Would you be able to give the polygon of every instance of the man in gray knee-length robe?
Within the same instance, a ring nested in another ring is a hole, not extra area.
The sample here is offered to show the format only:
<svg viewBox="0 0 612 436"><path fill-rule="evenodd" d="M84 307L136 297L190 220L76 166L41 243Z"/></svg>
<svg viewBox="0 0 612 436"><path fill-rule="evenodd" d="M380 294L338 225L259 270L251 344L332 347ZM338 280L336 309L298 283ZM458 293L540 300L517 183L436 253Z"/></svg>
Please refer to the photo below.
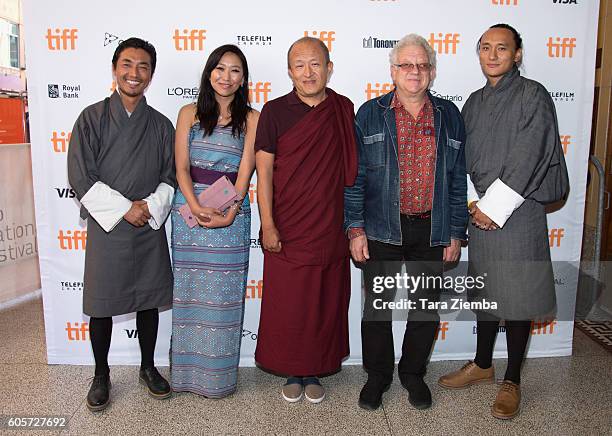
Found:
<svg viewBox="0 0 612 436"><path fill-rule="evenodd" d="M135 312L141 356L140 380L144 382L153 397L161 399L171 396L170 386L154 366L154 353L159 321L158 308L171 304L173 283L168 246L164 225L171 207L176 183L173 155L174 129L171 122L163 115L148 105L144 93L152 78L156 63L156 52L151 44L138 38L129 38L118 45L112 60L117 89L110 97L83 109L73 128L68 154L68 177L81 204L81 217L87 220L88 228L84 275L83 312L90 316L89 330L96 367L94 379L87 396L87 407L93 411L103 410L110 402L110 372L108 357L112 333L112 316Z"/></svg>
<svg viewBox="0 0 612 436"><path fill-rule="evenodd" d="M468 176L468 202L478 200L477 208L492 220L498 229L485 231L475 226L470 226L469 253L469 265L472 275L486 275L484 292L473 293L472 299L485 298L498 303L498 309L490 313L501 319L528 320L551 314L555 308L555 291L544 205L561 199L567 195L569 184L566 165L560 141L554 104L547 90L539 83L521 76L516 65L493 87L488 85L472 94L462 109L467 131L466 156Z"/></svg>

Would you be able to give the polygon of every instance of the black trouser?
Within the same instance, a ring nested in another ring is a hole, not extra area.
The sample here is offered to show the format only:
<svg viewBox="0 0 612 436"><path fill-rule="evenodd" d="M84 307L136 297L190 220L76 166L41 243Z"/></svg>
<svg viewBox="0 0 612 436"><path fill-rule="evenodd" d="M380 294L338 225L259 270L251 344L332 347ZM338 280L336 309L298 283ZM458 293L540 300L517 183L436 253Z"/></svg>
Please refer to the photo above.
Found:
<svg viewBox="0 0 612 436"><path fill-rule="evenodd" d="M372 317L367 316L368 308L372 307L372 300L382 296L371 291L373 276L389 274L389 268L385 267L382 261L392 261L396 266L402 261L427 261L429 266L433 264L438 265L441 273L444 246L430 247L431 219L415 218L401 215L402 246L367 240L371 264L364 267L365 293L364 314L361 325L363 363L369 377L375 378L381 383L390 383L393 377L394 365L394 349L391 318L389 314L382 320L371 321ZM400 380L412 376L423 377L435 337L439 321L438 310L423 308L418 303L416 309L410 310L402 344L402 356L398 366ZM439 301L439 290L432 295L431 290L424 293L420 290L410 298L419 303L419 298L426 298L430 301Z"/></svg>
<svg viewBox="0 0 612 436"><path fill-rule="evenodd" d="M109 374L108 357L111 341L113 321L112 317L94 318L90 318L89 329L92 347L96 364L95 375ZM154 367L154 353L158 330L159 318L158 308L154 308L137 312L136 322L138 333L138 337L141 350L141 368Z"/></svg>
<svg viewBox="0 0 612 436"><path fill-rule="evenodd" d="M524 359L526 348L531 332L531 321L516 321L506 320L505 323L508 358L507 368L504 378L520 385L520 377L521 367ZM498 330L500 319L484 312L477 312L477 349L475 359L475 363L481 368L485 369L491 367L495 341Z"/></svg>

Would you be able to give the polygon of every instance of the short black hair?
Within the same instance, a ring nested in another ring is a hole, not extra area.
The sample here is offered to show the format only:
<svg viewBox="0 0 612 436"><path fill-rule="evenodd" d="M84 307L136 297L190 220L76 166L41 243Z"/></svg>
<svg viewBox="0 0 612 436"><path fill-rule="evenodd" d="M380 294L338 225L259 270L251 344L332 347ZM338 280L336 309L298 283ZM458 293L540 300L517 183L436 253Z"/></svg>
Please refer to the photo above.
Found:
<svg viewBox="0 0 612 436"><path fill-rule="evenodd" d="M522 38L521 36L515 28L508 24L504 23L497 23L499 24L492 25L489 29L499 28L508 30L512 33L515 44L516 49L522 49L523 47ZM480 43L482 36L481 37L478 42L477 48L479 49L480 47Z"/></svg>
<svg viewBox="0 0 612 436"><path fill-rule="evenodd" d="M151 73L153 74L155 70L156 64L156 51L153 45L147 41L136 37L131 37L119 43L114 53L112 60L112 64L114 68L116 68L119 57L122 51L129 48L143 49L148 53L151 59Z"/></svg>

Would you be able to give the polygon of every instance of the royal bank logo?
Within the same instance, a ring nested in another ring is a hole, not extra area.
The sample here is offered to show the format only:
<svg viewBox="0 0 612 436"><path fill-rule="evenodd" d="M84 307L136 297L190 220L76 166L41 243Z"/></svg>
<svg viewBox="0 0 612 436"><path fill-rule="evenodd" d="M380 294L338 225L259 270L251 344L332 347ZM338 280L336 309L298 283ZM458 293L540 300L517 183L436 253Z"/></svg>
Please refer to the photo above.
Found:
<svg viewBox="0 0 612 436"><path fill-rule="evenodd" d="M237 35L237 40L236 45L241 46L268 46L272 45L272 36L268 35Z"/></svg>
<svg viewBox="0 0 612 436"><path fill-rule="evenodd" d="M444 99L454 102L461 102L463 101L463 97L462 95L458 95L448 94L438 92L435 90L431 89L430 92L433 96Z"/></svg>
<svg viewBox="0 0 612 436"><path fill-rule="evenodd" d="M106 32L105 31L104 38L104 47L111 45L116 43L117 45L124 41L120 37L110 33Z"/></svg>
<svg viewBox="0 0 612 436"><path fill-rule="evenodd" d="M549 91L549 93L552 99L556 102L573 102L575 99L575 92L574 92L570 90L558 90L554 91Z"/></svg>
<svg viewBox="0 0 612 436"><path fill-rule="evenodd" d="M167 95L173 97L178 97L183 99L194 100L198 99L199 91L199 87L184 87L178 86L176 87L171 87L167 88Z"/></svg>
<svg viewBox="0 0 612 436"><path fill-rule="evenodd" d="M389 49L393 48L397 44L399 40L383 39L378 38L371 36L362 39L362 44L363 48L368 49L376 48Z"/></svg>
<svg viewBox="0 0 612 436"><path fill-rule="evenodd" d="M48 84L48 94L49 98L54 99L62 98L69 99L78 99L81 89L80 85L53 84Z"/></svg>
<svg viewBox="0 0 612 436"><path fill-rule="evenodd" d="M83 287L84 285L82 281L60 281L59 284L59 288L61 291L70 292L81 292L83 291Z"/></svg>

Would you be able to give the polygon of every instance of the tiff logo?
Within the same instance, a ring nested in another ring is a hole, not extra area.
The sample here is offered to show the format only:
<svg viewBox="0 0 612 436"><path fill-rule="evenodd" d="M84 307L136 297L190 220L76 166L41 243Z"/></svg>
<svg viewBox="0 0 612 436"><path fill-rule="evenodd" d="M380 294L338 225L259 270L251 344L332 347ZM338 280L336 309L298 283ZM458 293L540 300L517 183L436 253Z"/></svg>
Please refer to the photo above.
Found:
<svg viewBox="0 0 612 436"><path fill-rule="evenodd" d="M507 6L507 5L512 6L517 6L518 4L518 0L492 0L492 4L494 5L498 5Z"/></svg>
<svg viewBox="0 0 612 436"><path fill-rule="evenodd" d="M245 299L261 299L263 292L263 280L250 280L248 285L246 286L246 290Z"/></svg>
<svg viewBox="0 0 612 436"><path fill-rule="evenodd" d="M88 340L88 336L89 330L88 323L82 322L83 323L74 322L76 323L67 322L65 330L67 333L67 337L68 341L84 341Z"/></svg>
<svg viewBox="0 0 612 436"><path fill-rule="evenodd" d="M65 231L60 229L57 237L61 250L86 250L87 231L76 230L74 231L69 230Z"/></svg>
<svg viewBox="0 0 612 436"><path fill-rule="evenodd" d="M554 247L560 247L561 243L561 239L566 235L564 233L565 229L563 228L552 228L549 232L549 245L551 248Z"/></svg>
<svg viewBox="0 0 612 436"><path fill-rule="evenodd" d="M445 321L444 322L440 322L439 325L436 330L436 339L439 340L445 340L446 338L446 333L448 332L449 328L448 329L449 322Z"/></svg>
<svg viewBox="0 0 612 436"><path fill-rule="evenodd" d="M65 50L76 50L76 44L78 29L74 28L67 28L61 29L57 28L52 31L52 29L48 28L47 33L45 37L48 42L48 49L52 51Z"/></svg>
<svg viewBox="0 0 612 436"><path fill-rule="evenodd" d="M177 28L175 29L173 38L175 45L175 49L178 51L200 51L204 50L204 41L206 38L206 30L202 29L182 29L182 36Z"/></svg>
<svg viewBox="0 0 612 436"><path fill-rule="evenodd" d="M249 194L249 200L250 204L253 204L257 202L257 189L256 184L251 183L250 182L248 196Z"/></svg>
<svg viewBox="0 0 612 436"><path fill-rule="evenodd" d="M555 42L553 42L553 37L549 37L547 42L548 52L548 56L552 58L565 58L567 57L572 58L574 54L574 48L576 48L576 38L572 37L563 37L565 38L557 37L555 38Z"/></svg>
<svg viewBox="0 0 612 436"><path fill-rule="evenodd" d="M564 156L565 154L566 156L568 149L568 147L571 143L571 135L561 135L560 138L561 143L563 147Z"/></svg>
<svg viewBox="0 0 612 436"><path fill-rule="evenodd" d="M554 334L554 326L558 323L554 320L550 321L533 321L532 326L531 335L550 334Z"/></svg>
<svg viewBox="0 0 612 436"><path fill-rule="evenodd" d="M51 142L53 149L54 153L63 153L67 152L68 145L71 137L71 132L67 132L61 131L62 132L52 131Z"/></svg>
<svg viewBox="0 0 612 436"><path fill-rule="evenodd" d="M269 95L271 92L271 82L256 82L254 85L253 82L249 82L249 102L261 103L261 102L265 103L268 101Z"/></svg>
<svg viewBox="0 0 612 436"><path fill-rule="evenodd" d="M430 45L437 53L442 54L456 54L457 46L460 42L459 38L461 34L453 33L448 33L446 34L438 33L436 38L432 32L428 41Z"/></svg>
<svg viewBox="0 0 612 436"><path fill-rule="evenodd" d="M304 36L311 36L320 40L325 43L329 51L332 52L332 43L336 40L334 36L337 33L334 31L313 31L309 33L308 31L304 31Z"/></svg>
<svg viewBox="0 0 612 436"><path fill-rule="evenodd" d="M393 83L367 83L365 91L366 95L366 100L369 100L373 98L379 97L393 91L394 87Z"/></svg>

